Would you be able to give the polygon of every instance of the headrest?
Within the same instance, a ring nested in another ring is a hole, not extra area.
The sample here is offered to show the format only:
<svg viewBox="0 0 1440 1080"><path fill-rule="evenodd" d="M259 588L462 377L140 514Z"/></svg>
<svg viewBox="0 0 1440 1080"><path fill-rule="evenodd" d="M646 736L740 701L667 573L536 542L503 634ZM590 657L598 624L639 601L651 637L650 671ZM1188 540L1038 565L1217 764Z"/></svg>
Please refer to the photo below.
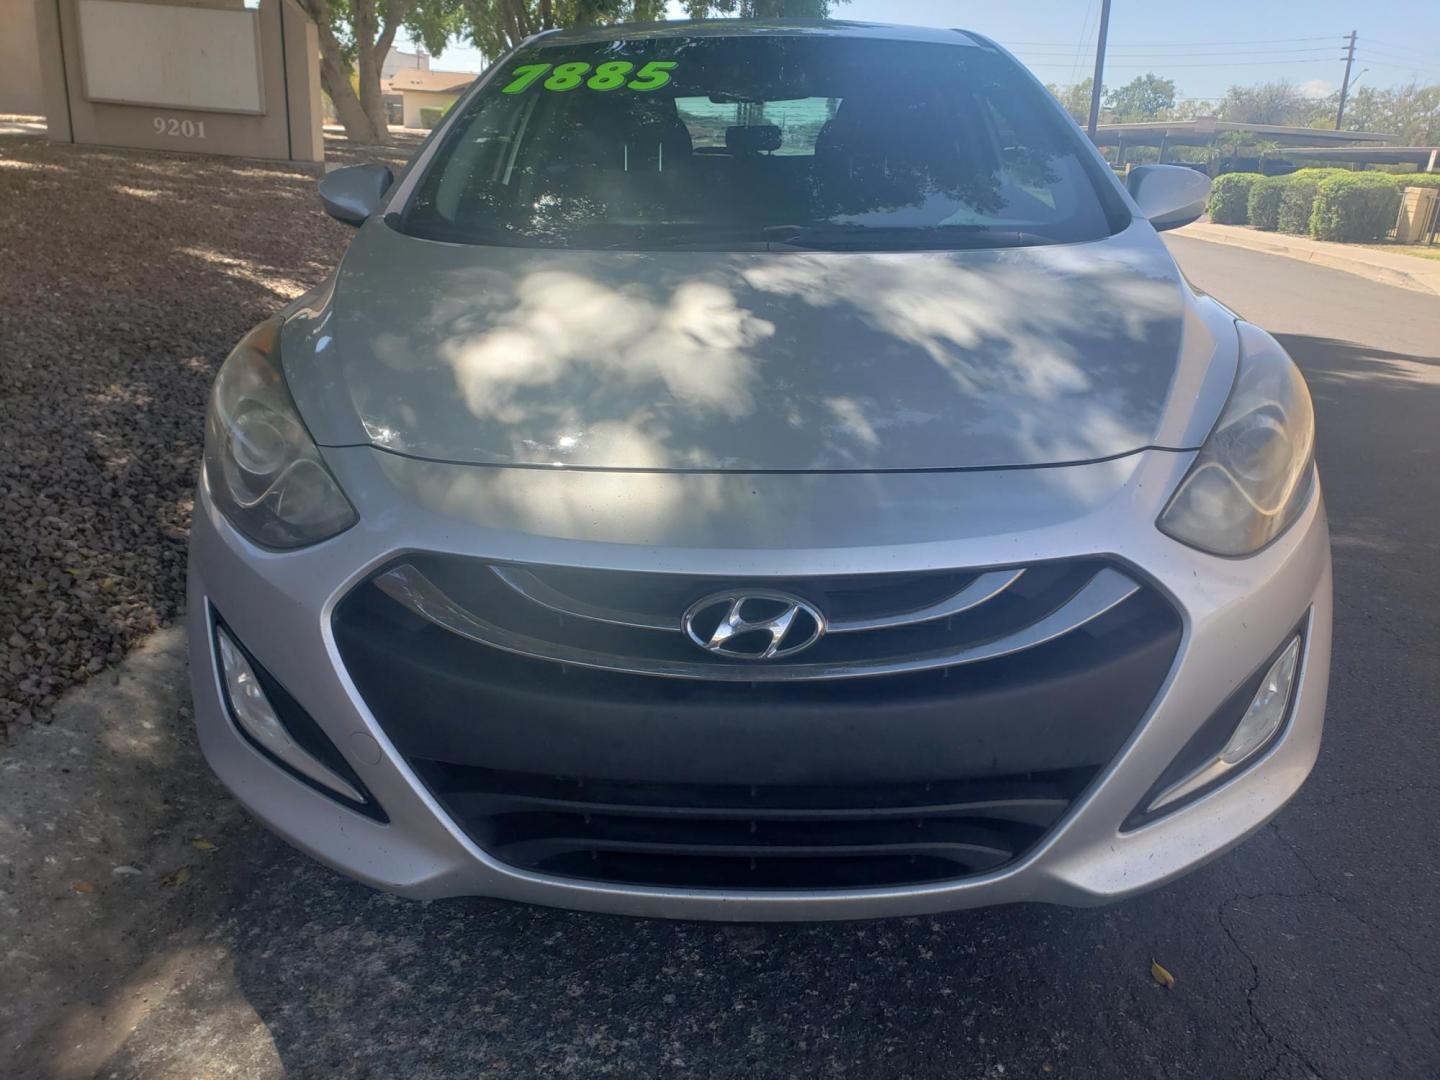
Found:
<svg viewBox="0 0 1440 1080"><path fill-rule="evenodd" d="M777 125L754 125L752 126L731 126L726 128L725 138L727 150L737 154L774 151L782 145L782 131Z"/></svg>

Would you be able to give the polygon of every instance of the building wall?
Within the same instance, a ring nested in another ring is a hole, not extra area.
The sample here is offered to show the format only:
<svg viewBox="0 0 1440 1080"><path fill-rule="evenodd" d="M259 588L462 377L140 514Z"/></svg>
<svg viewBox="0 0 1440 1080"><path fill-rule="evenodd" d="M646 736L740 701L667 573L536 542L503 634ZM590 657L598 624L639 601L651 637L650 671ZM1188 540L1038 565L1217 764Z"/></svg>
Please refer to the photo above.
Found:
<svg viewBox="0 0 1440 1080"><path fill-rule="evenodd" d="M421 120L420 112L421 108L435 108L444 109L460 97L460 93L445 93L407 90L402 93L403 101L404 126L411 128L420 128L424 126Z"/></svg>
<svg viewBox="0 0 1440 1080"><path fill-rule="evenodd" d="M304 161L323 161L317 31L294 0L259 0L257 8L232 0L37 0L38 49L45 86L50 137L57 141Z"/></svg>
<svg viewBox="0 0 1440 1080"><path fill-rule="evenodd" d="M0 0L0 113L45 115L45 104L41 67L39 59L35 0Z"/></svg>
<svg viewBox="0 0 1440 1080"><path fill-rule="evenodd" d="M382 80L387 79L402 70L416 70L429 71L431 58L425 53L411 53L392 48L387 53L382 63L381 74Z"/></svg>

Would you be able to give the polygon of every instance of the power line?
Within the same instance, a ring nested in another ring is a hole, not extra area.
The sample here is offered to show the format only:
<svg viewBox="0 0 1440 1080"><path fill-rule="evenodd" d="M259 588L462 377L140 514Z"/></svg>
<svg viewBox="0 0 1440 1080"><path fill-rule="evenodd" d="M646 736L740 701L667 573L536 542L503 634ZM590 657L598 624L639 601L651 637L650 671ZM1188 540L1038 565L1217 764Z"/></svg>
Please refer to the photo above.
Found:
<svg viewBox="0 0 1440 1080"><path fill-rule="evenodd" d="M1152 43L1138 43L1132 42L1118 43L1110 48L1187 48L1197 46L1215 46L1273 44L1287 44L1297 42L1322 41L1337 41L1337 35L1327 35L1322 37L1310 37L1240 41L1203 41ZM1046 45L1068 47L1072 43L1065 41L1023 41L1007 40L1000 43L1007 46L1038 45L1042 46ZM1086 26L1089 17L1087 13ZM1343 39L1343 34L1338 38Z"/></svg>
<svg viewBox="0 0 1440 1080"><path fill-rule="evenodd" d="M1432 59L1434 54L1419 50L1410 45L1403 45L1378 39L1368 39L1370 46L1378 45L1386 50L1404 53L1414 53L1427 59Z"/></svg>
<svg viewBox="0 0 1440 1080"><path fill-rule="evenodd" d="M1423 59L1397 55L1384 51L1378 51L1369 46L1361 48L1362 53L1367 59L1372 58L1389 61L1395 61L1402 64L1430 69L1436 62L1436 58L1432 57Z"/></svg>
<svg viewBox="0 0 1440 1080"><path fill-rule="evenodd" d="M1372 66L1381 67L1386 67L1396 70L1408 72L1414 75L1432 78L1440 76L1440 67L1433 67L1422 63L1410 61L1396 61L1379 58L1367 50L1357 54L1357 58Z"/></svg>
<svg viewBox="0 0 1440 1080"><path fill-rule="evenodd" d="M1188 59L1194 57L1217 56L1276 56L1300 53L1320 54L1333 52L1333 46L1309 49L1289 50L1240 50L1200 51L1176 54L1152 54L1159 60ZM1015 51L1028 55L1063 56L1069 55L1069 50L1040 50L1021 48ZM1117 54L1123 57L1137 58L1141 53L1128 52ZM1112 48L1107 53L1116 55L1116 50Z"/></svg>
<svg viewBox="0 0 1440 1080"><path fill-rule="evenodd" d="M1236 62L1220 61L1212 63L1193 63L1171 64L1162 62L1156 63L1132 63L1106 64L1110 68L1165 70L1180 68L1210 68L1256 66L1267 66L1289 64L1305 64L1314 65L1328 63L1323 59L1307 60L1255 61L1240 61ZM1070 64L1051 62L1040 62L1025 65L1034 68L1068 68ZM1334 59L1345 60L1344 55Z"/></svg>
<svg viewBox="0 0 1440 1080"><path fill-rule="evenodd" d="M1088 0L1084 17L1082 21L1081 33L1076 43L1073 54L1070 78L1072 83L1078 82L1078 72L1082 56L1082 52L1088 39L1088 29L1091 15L1095 8L1095 0Z"/></svg>

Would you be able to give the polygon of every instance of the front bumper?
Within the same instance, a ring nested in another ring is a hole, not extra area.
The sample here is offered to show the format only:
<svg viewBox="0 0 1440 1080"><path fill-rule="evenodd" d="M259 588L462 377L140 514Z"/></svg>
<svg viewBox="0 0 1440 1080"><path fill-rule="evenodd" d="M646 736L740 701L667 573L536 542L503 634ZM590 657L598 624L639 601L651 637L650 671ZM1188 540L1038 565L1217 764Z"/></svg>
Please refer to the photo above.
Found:
<svg viewBox="0 0 1440 1080"><path fill-rule="evenodd" d="M1164 883L1228 849L1264 824L1299 788L1318 754L1329 669L1331 596L1328 534L1318 491L1296 525L1265 551L1245 560L1218 559L1187 549L1153 529L1159 502L1188 466L1192 455L1148 451L1117 463L1011 472L884 478L887 512L854 519L854 495L875 478L745 477L750 495L807 511L720 550L701 547L692 523L705 514L675 515L693 493L721 514L734 494L713 478L666 477L655 484L555 473L524 473L525 491L469 486L513 480L515 471L399 465L381 452L359 448L327 451L327 461L360 506L374 507L350 533L293 554L260 551L237 535L215 510L201 484L193 528L190 588L192 682L202 747L216 773L255 814L302 851L370 885L416 898L474 894L580 909L652 916L718 919L836 919L902 915L1025 900L1079 905L1106 902ZM414 551L616 569L758 576L984 566L1095 556L1117 559L1146 577L1176 608L1184 625L1178 652L1160 691L1131 737L1060 824L1022 858L992 872L905 887L806 891L677 889L608 884L528 872L492 858L449 818L373 716L342 663L332 630L332 613L355 584L395 556ZM1288 725L1262 757L1224 785L1167 816L1127 833L1122 824L1205 719L1303 619L1307 641ZM219 612L236 635L315 718L390 818L384 825L340 805L283 772L242 737L225 714L213 654L212 612ZM1000 536L984 530L995 520L1010 526ZM486 524L465 521L479 505ZM972 510L956 522L955 505Z"/></svg>

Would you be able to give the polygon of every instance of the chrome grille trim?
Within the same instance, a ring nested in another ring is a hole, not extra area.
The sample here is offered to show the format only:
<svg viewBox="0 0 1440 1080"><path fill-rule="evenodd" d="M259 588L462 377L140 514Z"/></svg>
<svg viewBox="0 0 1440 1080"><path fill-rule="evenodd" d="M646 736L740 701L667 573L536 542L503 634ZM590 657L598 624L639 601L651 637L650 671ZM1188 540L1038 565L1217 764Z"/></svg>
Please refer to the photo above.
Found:
<svg viewBox="0 0 1440 1080"><path fill-rule="evenodd" d="M518 567L490 564L489 569L494 575L522 597L559 614L632 628L684 633L680 618L668 618L596 604L570 595L549 585L533 572ZM986 572L951 595L933 604L913 610L868 618L831 619L826 622L826 633L841 633L893 628L946 618L972 609L993 599L1016 582L1024 574L1024 568Z"/></svg>
<svg viewBox="0 0 1440 1080"><path fill-rule="evenodd" d="M892 628L947 618L975 608L993 599L1016 582L1026 572L1022 569L994 571L985 573L946 599L920 609L864 619L843 619L827 621L826 633L853 632Z"/></svg>
<svg viewBox="0 0 1440 1080"><path fill-rule="evenodd" d="M539 639L499 626L457 603L414 565L403 562L373 580L381 591L420 617L459 636L517 655L569 665L628 674L684 679L752 683L804 680L830 680L927 671L1007 656L1053 641L1100 617L1139 591L1140 586L1112 567L1102 567L1060 605L1038 620L1000 638L909 655L848 662L767 664L629 657Z"/></svg>
<svg viewBox="0 0 1440 1080"><path fill-rule="evenodd" d="M525 599L560 614L633 628L683 633L680 616L670 619L591 603L564 593L547 584L532 572L516 567L491 564L488 569L500 580Z"/></svg>

